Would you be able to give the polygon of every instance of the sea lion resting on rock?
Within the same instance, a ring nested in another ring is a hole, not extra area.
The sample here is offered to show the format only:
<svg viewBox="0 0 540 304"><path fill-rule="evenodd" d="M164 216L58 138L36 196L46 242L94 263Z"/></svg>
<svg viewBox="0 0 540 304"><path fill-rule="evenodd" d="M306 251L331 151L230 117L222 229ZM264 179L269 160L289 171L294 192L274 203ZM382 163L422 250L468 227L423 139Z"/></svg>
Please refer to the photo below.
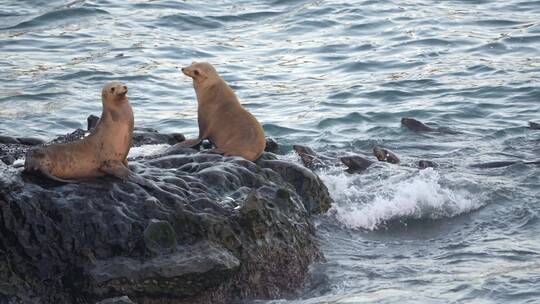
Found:
<svg viewBox="0 0 540 304"><path fill-rule="evenodd" d="M73 182L73 180L97 177L110 174L125 180L129 180L144 185L148 185L145 180L131 172L127 166L127 156L131 146L132 136L134 125L134 119L133 112L126 95L128 91L127 86L119 82L110 82L103 88L102 93L103 112L95 129L91 134L84 138L70 143L54 144L32 148L27 153L24 167L25 172L38 171L50 178L63 182Z"/></svg>
<svg viewBox="0 0 540 304"><path fill-rule="evenodd" d="M241 105L233 91L219 75L211 64L205 62L199 63L194 62L191 66L182 68L182 72L193 79L193 85L196 92L198 104L198 116L199 134L198 138L185 141L176 145L173 149L180 147L193 147L198 145L205 139L209 139L217 148L211 151L228 156L240 156L254 162L263 152L265 148L265 137L263 129L254 116Z"/></svg>

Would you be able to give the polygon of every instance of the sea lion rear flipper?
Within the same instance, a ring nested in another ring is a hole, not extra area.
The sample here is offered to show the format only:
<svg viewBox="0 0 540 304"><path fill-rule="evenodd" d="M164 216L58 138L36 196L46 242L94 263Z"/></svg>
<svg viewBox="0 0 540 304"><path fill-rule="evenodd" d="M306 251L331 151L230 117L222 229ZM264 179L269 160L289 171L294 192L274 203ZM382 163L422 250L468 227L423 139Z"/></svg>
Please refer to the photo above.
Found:
<svg viewBox="0 0 540 304"><path fill-rule="evenodd" d="M151 182L140 176L134 173L121 162L119 161L106 161L99 169L104 172L119 178L123 180L132 182L140 185L145 187L154 188L158 187Z"/></svg>

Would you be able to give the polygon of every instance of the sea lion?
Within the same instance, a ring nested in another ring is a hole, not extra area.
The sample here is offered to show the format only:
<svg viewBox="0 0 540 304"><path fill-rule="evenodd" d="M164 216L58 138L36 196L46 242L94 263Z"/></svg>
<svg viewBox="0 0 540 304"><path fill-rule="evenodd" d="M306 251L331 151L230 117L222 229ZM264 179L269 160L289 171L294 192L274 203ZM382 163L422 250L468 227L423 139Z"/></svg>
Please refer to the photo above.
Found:
<svg viewBox="0 0 540 304"><path fill-rule="evenodd" d="M293 149L299 156L304 166L310 169L317 169L327 167L333 165L336 163L335 159L330 159L325 157L318 154L309 147L300 145L293 145Z"/></svg>
<svg viewBox="0 0 540 304"><path fill-rule="evenodd" d="M420 169L433 168L437 168L438 166L438 164L432 161L428 160L420 160L418 163L419 170Z"/></svg>
<svg viewBox="0 0 540 304"><path fill-rule="evenodd" d="M309 147L300 145L293 145L293 150L299 155L304 166L312 170L330 167L331 166L338 166L343 163L347 168L345 171L349 173L358 173L363 171L369 167L373 162L361 156L357 155L352 155L341 157L338 159L318 154Z"/></svg>
<svg viewBox="0 0 540 304"><path fill-rule="evenodd" d="M210 64L205 62L194 62L192 65L181 69L183 73L193 79L193 85L197 96L198 106L198 114L199 136L194 139L187 140L176 145L190 148L199 145L203 139L208 139L217 147L212 151L227 156L240 156L253 162L265 151L265 137L263 129L257 119L242 106L231 88L218 74L214 67Z"/></svg>
<svg viewBox="0 0 540 304"><path fill-rule="evenodd" d="M531 129L540 130L540 123L536 123L531 121L529 123L529 128Z"/></svg>
<svg viewBox="0 0 540 304"><path fill-rule="evenodd" d="M384 148L383 148L376 146L373 149L373 153L379 161L382 161L394 164L398 164L400 163L400 159L392 152Z"/></svg>
<svg viewBox="0 0 540 304"><path fill-rule="evenodd" d="M144 185L148 185L145 180L131 172L127 166L127 156L131 146L132 136L134 125L134 119L133 112L126 95L128 91L127 86L119 82L110 82L103 87L102 94L103 111L100 119L92 133L86 137L69 143L60 143L32 148L27 152L24 167L24 172L40 172L50 178L63 182L73 182L77 180L102 176L109 173L124 180L129 180Z"/></svg>
<svg viewBox="0 0 540 304"><path fill-rule="evenodd" d="M348 156L340 157L340 161L346 166L348 167L346 171L346 172L351 173L356 173L361 172L365 170L370 166L374 163L373 162L363 157L356 155L352 155L354 156Z"/></svg>
<svg viewBox="0 0 540 304"><path fill-rule="evenodd" d="M401 119L401 124L405 126L409 129L415 132L435 132L453 134L459 134L459 132L454 131L447 128L442 127L438 128L434 128L430 127L423 123L413 118L411 118L405 117Z"/></svg>
<svg viewBox="0 0 540 304"><path fill-rule="evenodd" d="M497 161L485 163L482 163L470 165L471 168L489 169L494 168L498 168L505 167L517 164L527 164L540 165L540 161L523 161L519 160L517 161Z"/></svg>

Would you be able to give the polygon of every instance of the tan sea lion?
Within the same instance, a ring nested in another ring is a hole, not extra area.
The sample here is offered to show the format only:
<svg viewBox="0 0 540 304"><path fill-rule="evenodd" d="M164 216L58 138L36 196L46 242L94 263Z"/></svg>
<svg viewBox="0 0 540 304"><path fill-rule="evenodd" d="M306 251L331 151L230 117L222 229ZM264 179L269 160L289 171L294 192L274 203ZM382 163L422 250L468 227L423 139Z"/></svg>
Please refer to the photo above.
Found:
<svg viewBox="0 0 540 304"><path fill-rule="evenodd" d="M240 156L253 162L263 153L265 146L265 137L263 129L257 119L241 105L232 89L228 85L218 74L211 64L204 62L198 63L194 62L191 66L182 68L182 72L193 79L193 85L197 96L198 106L198 116L199 134L198 138L187 140L176 145L172 148L185 147L193 147L198 145L205 139L209 139L217 148L211 151L228 156Z"/></svg>
<svg viewBox="0 0 540 304"><path fill-rule="evenodd" d="M145 185L145 180L131 172L127 166L127 156L131 146L134 123L133 112L126 95L128 91L127 86L119 82L109 82L102 90L103 111L100 119L92 133L84 138L73 142L61 144L54 144L33 148L27 152L24 168L26 172L38 171L50 178L64 182L71 182L77 180L102 176L106 174L110 174L125 180L130 180Z"/></svg>

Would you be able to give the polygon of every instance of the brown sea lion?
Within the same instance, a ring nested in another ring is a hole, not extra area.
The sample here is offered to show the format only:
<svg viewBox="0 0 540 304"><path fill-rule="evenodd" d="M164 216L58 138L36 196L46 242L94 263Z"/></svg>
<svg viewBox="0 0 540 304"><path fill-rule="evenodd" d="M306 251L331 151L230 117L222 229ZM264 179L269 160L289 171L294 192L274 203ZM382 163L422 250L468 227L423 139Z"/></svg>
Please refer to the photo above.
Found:
<svg viewBox="0 0 540 304"><path fill-rule="evenodd" d="M373 162L363 157L356 155L352 155L354 156L348 156L340 157L340 161L349 168L345 172L352 173L356 173L361 172L365 170L370 166L374 163Z"/></svg>
<svg viewBox="0 0 540 304"><path fill-rule="evenodd" d="M322 156L318 154L313 150L309 147L300 145L293 145L293 149L299 156L304 166L310 169L317 169L335 165L336 161L335 159L329 159Z"/></svg>
<svg viewBox="0 0 540 304"><path fill-rule="evenodd" d="M146 186L146 181L129 170L127 166L127 156L131 146L132 136L134 125L134 119L133 112L126 95L128 91L127 86L119 82L109 82L102 90L103 111L100 119L92 133L83 139L68 143L46 145L30 149L27 153L24 167L26 172L38 171L50 178L63 182L72 182L76 180L91 178L110 174L125 180L130 180Z"/></svg>
<svg viewBox="0 0 540 304"><path fill-rule="evenodd" d="M400 159L392 152L384 148L383 148L376 146L373 149L373 153L379 161L382 161L394 164L398 164L400 163Z"/></svg>
<svg viewBox="0 0 540 304"><path fill-rule="evenodd" d="M454 131L447 128L442 127L438 128L434 128L430 127L423 123L413 118L412 118L405 117L401 119L401 124L408 128L409 129L415 132L435 132L442 133L455 134L459 134L459 132Z"/></svg>
<svg viewBox="0 0 540 304"><path fill-rule="evenodd" d="M193 85L197 96L198 106L198 114L199 136L195 139L190 139L176 145L174 149L180 147L194 147L200 144L202 140L208 139L217 147L210 152L222 154L226 156L240 156L253 162L263 153L265 146L265 137L263 129L257 119L241 105L232 89L228 85L218 74L211 64L204 62L194 62L191 66L182 68L182 72L193 79Z"/></svg>
<svg viewBox="0 0 540 304"><path fill-rule="evenodd" d="M519 160L517 161L497 161L485 163L482 163L470 165L471 168L489 169L494 168L498 168L505 167L517 164L527 164L540 165L540 161L523 161Z"/></svg>
<svg viewBox="0 0 540 304"><path fill-rule="evenodd" d="M313 150L309 147L300 145L293 145L293 150L299 155L304 166L308 168L313 170L330 167L331 166L337 166L343 164L347 167L346 172L351 173L358 173L363 171L367 169L373 162L361 156L357 155L352 155L340 157L338 159L318 154Z"/></svg>

